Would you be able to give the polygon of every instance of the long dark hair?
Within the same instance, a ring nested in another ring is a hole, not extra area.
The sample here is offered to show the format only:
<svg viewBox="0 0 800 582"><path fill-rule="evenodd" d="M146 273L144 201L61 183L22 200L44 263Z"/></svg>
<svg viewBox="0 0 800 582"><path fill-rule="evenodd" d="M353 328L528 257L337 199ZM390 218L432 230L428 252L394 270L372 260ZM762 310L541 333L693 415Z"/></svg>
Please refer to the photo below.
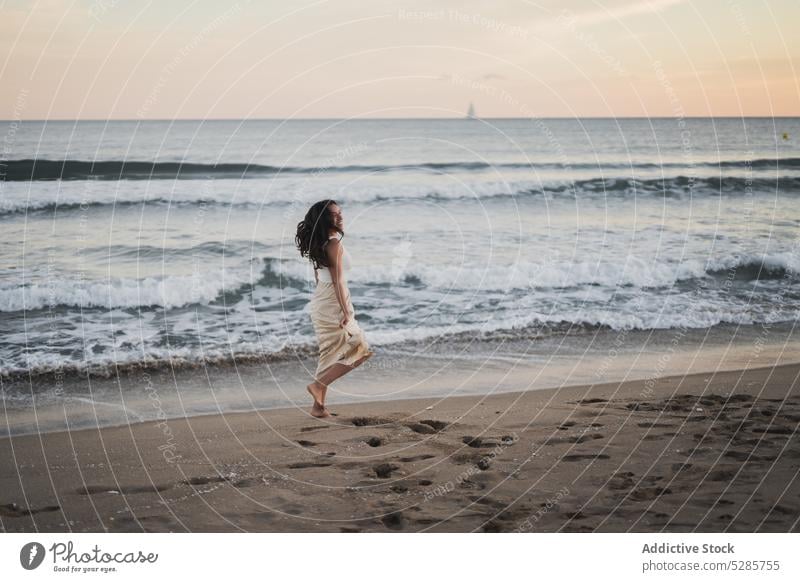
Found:
<svg viewBox="0 0 800 582"><path fill-rule="evenodd" d="M334 225L329 208L330 205L338 205L335 200L326 199L314 203L307 212L304 219L298 223L295 241L302 257L308 256L316 269L329 266L324 247L332 230L344 235L343 231Z"/></svg>

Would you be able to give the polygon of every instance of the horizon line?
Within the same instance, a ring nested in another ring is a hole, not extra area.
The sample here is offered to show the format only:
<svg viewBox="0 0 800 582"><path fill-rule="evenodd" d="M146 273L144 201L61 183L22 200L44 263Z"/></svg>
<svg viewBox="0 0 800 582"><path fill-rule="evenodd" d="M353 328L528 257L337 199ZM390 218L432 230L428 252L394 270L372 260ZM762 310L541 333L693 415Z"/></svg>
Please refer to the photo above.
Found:
<svg viewBox="0 0 800 582"><path fill-rule="evenodd" d="M618 116L584 116L510 117L403 117L372 117L368 118L350 117L329 117L287 118L262 117L242 118L233 117L213 118L149 118L145 119L135 118L34 118L0 119L0 122L68 122L98 121L113 122L194 121L440 121L519 120L545 119L556 120L569 120L588 119L609 120L632 119L774 119L799 119L800 115L746 115L734 116L730 115L712 116Z"/></svg>

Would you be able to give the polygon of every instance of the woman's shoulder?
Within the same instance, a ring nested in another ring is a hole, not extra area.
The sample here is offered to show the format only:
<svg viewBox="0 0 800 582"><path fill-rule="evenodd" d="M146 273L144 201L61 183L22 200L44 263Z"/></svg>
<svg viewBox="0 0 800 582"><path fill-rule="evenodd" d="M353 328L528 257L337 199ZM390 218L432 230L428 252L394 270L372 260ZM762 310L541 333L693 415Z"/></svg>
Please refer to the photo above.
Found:
<svg viewBox="0 0 800 582"><path fill-rule="evenodd" d="M325 250L328 255L335 258L336 255L340 246L344 247L341 242L338 238L330 238L326 243L324 247Z"/></svg>
<svg viewBox="0 0 800 582"><path fill-rule="evenodd" d="M327 240L323 244L323 248L333 247L334 249L338 245L342 244L342 239L343 237L339 234L336 234L329 236Z"/></svg>

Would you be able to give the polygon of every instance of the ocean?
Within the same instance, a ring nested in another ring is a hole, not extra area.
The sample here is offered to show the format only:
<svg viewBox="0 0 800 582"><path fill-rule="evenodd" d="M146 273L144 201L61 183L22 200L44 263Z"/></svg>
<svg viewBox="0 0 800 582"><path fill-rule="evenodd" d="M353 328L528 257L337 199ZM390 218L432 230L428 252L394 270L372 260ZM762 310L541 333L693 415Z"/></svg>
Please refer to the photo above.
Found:
<svg viewBox="0 0 800 582"><path fill-rule="evenodd" d="M349 283L358 322L378 352L400 346L443 350L459 341L531 340L583 331L696 329L795 323L800 309L800 204L800 118L781 118L310 120L0 122L5 148L0 170L0 378L13 379L51 374L107 376L126 366L217 366L253 359L281 361L315 353L316 345L308 310L314 272L293 245L296 226L313 201L334 198L344 210L345 243L354 261Z"/></svg>

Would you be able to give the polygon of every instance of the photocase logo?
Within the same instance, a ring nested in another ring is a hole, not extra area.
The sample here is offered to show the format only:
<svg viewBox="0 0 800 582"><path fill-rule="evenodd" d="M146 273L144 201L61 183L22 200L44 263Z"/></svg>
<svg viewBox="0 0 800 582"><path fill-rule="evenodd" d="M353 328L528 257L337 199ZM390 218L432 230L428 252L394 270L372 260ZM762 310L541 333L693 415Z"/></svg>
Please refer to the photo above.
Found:
<svg viewBox="0 0 800 582"><path fill-rule="evenodd" d="M45 555L45 549L43 545L37 542L30 542L23 546L20 552L20 562L23 568L27 570L34 570L43 562Z"/></svg>

